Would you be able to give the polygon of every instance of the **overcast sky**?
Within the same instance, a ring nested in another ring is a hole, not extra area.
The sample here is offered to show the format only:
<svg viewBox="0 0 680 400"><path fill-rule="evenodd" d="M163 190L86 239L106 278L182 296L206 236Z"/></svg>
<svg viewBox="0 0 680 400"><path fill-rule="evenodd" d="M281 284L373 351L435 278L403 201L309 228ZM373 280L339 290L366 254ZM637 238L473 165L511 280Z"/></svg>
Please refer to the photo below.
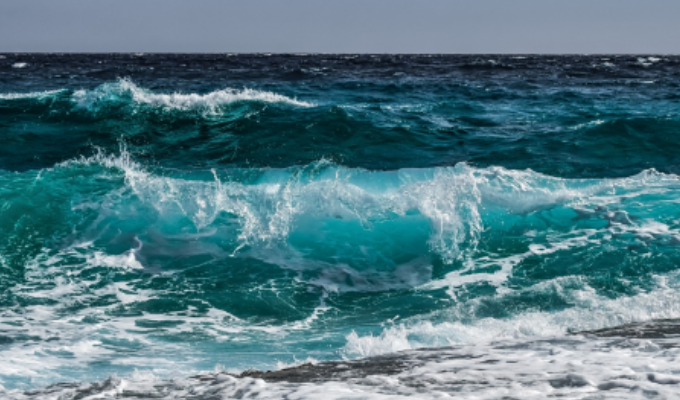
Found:
<svg viewBox="0 0 680 400"><path fill-rule="evenodd" d="M680 0L237 0L0 0L0 52L328 52L415 53L680 53Z"/></svg>

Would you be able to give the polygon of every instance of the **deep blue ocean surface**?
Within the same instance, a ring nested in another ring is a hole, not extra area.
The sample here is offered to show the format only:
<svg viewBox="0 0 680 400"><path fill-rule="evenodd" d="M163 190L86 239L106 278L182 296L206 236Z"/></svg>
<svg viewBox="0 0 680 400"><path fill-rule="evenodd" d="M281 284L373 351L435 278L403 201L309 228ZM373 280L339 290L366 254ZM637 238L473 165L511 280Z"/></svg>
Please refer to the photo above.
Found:
<svg viewBox="0 0 680 400"><path fill-rule="evenodd" d="M680 317L680 72L679 56L203 55L110 55L8 54L0 56L0 388L24 390L67 381L85 382L149 371L159 377L188 376L202 371L272 369L307 360L339 360L417 348L486 343L493 340L552 337L636 321Z"/></svg>

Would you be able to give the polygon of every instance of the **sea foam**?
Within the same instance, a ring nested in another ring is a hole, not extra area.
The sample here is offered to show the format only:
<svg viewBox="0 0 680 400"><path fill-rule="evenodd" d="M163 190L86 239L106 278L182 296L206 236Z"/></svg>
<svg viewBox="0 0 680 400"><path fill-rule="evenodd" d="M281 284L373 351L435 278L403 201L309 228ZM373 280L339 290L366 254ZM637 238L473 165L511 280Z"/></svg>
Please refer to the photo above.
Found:
<svg viewBox="0 0 680 400"><path fill-rule="evenodd" d="M41 99L50 98L61 93L65 93L65 90L54 90L50 91L33 92L23 93L0 93L0 100L6 100L29 99Z"/></svg>
<svg viewBox="0 0 680 400"><path fill-rule="evenodd" d="M278 103L302 107L312 107L314 104L271 92L246 88L241 90L229 88L204 94L192 93L156 93L138 86L129 79L121 79L112 83L106 83L92 90L78 90L73 93L73 101L81 108L91 108L103 103L116 102L122 102L128 99L136 104L162 109L175 110L202 110L208 112L215 113L219 111L221 107L238 102L249 102Z"/></svg>

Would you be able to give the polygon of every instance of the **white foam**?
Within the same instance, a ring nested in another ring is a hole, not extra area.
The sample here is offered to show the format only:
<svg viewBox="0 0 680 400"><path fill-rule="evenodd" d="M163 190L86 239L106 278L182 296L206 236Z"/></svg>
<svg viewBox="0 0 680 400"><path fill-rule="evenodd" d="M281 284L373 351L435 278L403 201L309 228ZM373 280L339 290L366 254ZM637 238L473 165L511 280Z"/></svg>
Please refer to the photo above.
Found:
<svg viewBox="0 0 680 400"><path fill-rule="evenodd" d="M12 63L12 68L15 68L20 69L24 68L28 66L28 63L24 62L18 62L13 64Z"/></svg>
<svg viewBox="0 0 680 400"><path fill-rule="evenodd" d="M646 57L648 58L642 57L637 58L637 63L645 67L648 67L660 61L662 61L662 59L657 57Z"/></svg>
<svg viewBox="0 0 680 400"><path fill-rule="evenodd" d="M350 369L328 381L296 383L292 382L266 382L262 379L238 378L223 373L205 374L198 378L177 378L166 381L147 371L135 373L125 379L114 376L103 382L56 386L30 392L0 390L0 394L11 400L43 400L59 398L71 398L81 393L89 393L91 398L112 398L121 396L150 397L162 399L198 398L319 399L357 399L374 400L397 399L437 399L450 398L475 400L509 398L541 400L547 397L574 399L613 398L627 400L649 398L672 399L677 397L677 386L680 380L677 368L678 348L663 348L664 341L604 339L574 337L566 339L535 341L509 340L489 344L406 353L396 360L404 369L391 375L373 373L367 376L353 375Z"/></svg>
<svg viewBox="0 0 680 400"><path fill-rule="evenodd" d="M34 92L24 93L0 93L0 99L5 100L28 99L40 99L52 96L63 92L63 90L53 90L51 91Z"/></svg>
<svg viewBox="0 0 680 400"><path fill-rule="evenodd" d="M481 344L501 340L564 336L569 331L593 330L633 322L670 318L680 318L680 277L676 275L669 277L657 276L657 289L651 292L613 299L599 295L593 290L578 284L579 289L569 289L571 280L580 278L560 278L538 284L532 289L537 292L555 291L573 307L557 312L525 312L507 319L485 318L466 323L459 322L466 318L474 317L475 308L469 304L462 303L433 315L423 315L385 329L379 336L360 336L355 333L349 334L344 351L348 356L359 357L373 356L402 350L463 344ZM513 292L496 296L513 296ZM451 320L438 323L434 320Z"/></svg>
<svg viewBox="0 0 680 400"><path fill-rule="evenodd" d="M121 98L128 97L135 103L163 109L184 110L201 110L211 113L218 113L221 107L237 102L246 101L255 101L269 103L282 103L302 107L312 107L314 104L267 91L261 91L247 88L241 90L229 88L204 94L188 93L172 93L168 94L160 93L155 93L140 87L128 79L122 79L114 83L107 83L93 90L78 90L73 93L73 99L79 107L90 108L101 102L116 101Z"/></svg>

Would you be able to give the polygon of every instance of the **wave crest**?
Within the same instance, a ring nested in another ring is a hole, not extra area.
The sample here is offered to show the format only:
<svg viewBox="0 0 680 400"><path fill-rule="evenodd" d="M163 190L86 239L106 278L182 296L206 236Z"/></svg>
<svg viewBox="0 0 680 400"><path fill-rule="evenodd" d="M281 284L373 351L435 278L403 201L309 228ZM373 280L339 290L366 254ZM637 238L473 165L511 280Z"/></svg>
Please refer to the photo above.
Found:
<svg viewBox="0 0 680 400"><path fill-rule="evenodd" d="M264 91L247 88L241 89L227 88L203 94L193 93L157 93L139 86L129 79L119 79L118 81L105 83L91 90L81 89L70 93L70 101L80 108L95 111L112 106L145 106L160 110L199 111L210 113L221 113L221 108L234 103L247 102L276 103L299 107L313 107L314 104L269 91ZM68 91L63 89L60 90L23 93L8 93L0 94L0 100L35 99L53 98Z"/></svg>
<svg viewBox="0 0 680 400"><path fill-rule="evenodd" d="M0 100L8 100L31 99L41 99L50 98L65 92L65 90L61 89L60 90L42 91L38 92L18 93L0 93Z"/></svg>
<svg viewBox="0 0 680 400"><path fill-rule="evenodd" d="M98 106L102 103L115 102L125 99L130 99L133 103L162 109L181 110L202 110L214 113L220 112L220 107L238 102L251 101L270 103L280 103L303 107L311 107L313 104L268 91L261 91L247 88L240 90L229 88L204 94L190 93L174 93L168 94L156 93L138 86L130 80L121 78L118 82L104 84L93 90L79 90L73 93L73 99L79 107L91 109Z"/></svg>
<svg viewBox="0 0 680 400"><path fill-rule="evenodd" d="M680 180L675 176L649 170L628 178L612 179L565 179L548 176L532 171L508 170L500 167L476 168L464 163L452 167L387 171L374 171L343 167L327 161L319 161L306 166L281 169L237 169L204 171L193 174L151 173L139 164L123 149L119 157L102 153L61 164L98 165L123 171L126 184L141 201L154 207L160 215L181 215L189 219L196 229L204 230L226 215L238 223L238 246L270 247L288 240L315 237L320 229L342 230L354 229L370 236L353 238L358 241L375 239L390 232L375 232L379 228L388 226L401 230L429 226L429 247L447 263L452 263L468 251L475 251L482 233L489 230L506 233L508 229L497 221L528 217L527 224L545 224L543 212L555 212L553 226L562 236L541 238L542 242L530 246L527 254L550 253L557 249L574 247L579 235L586 237L586 242L599 241L603 228L619 237L630 235L636 240L668 240L676 231L663 223L665 231L648 233L656 211L629 207L630 199L662 195L670 191L680 190ZM583 221L585 230L578 225Z"/></svg>

